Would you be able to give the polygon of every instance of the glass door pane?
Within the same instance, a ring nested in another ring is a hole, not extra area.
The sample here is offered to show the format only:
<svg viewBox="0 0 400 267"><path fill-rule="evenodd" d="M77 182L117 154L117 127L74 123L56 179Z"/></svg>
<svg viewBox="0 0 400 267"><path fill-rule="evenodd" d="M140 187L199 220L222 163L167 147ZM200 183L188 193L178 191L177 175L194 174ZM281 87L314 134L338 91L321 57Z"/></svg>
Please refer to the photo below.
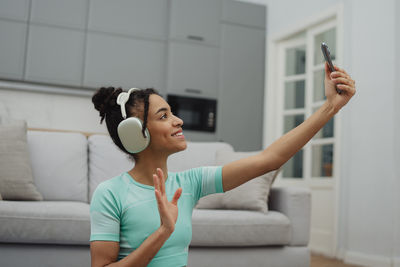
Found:
<svg viewBox="0 0 400 267"><path fill-rule="evenodd" d="M283 131L285 134L303 122L305 118L305 109L306 89L305 85L306 73L306 45L298 45L296 46L287 48L285 51L284 81L284 111L290 110L290 114L284 112L283 121L284 119ZM284 178L303 178L303 150L301 150L284 165L283 168L282 174ZM297 109L302 109L292 112L292 111Z"/></svg>
<svg viewBox="0 0 400 267"><path fill-rule="evenodd" d="M306 60L306 50L305 46L298 46L300 47L295 47L287 49L286 48L285 72L285 76L297 75L298 74L304 74L305 72Z"/></svg>
<svg viewBox="0 0 400 267"><path fill-rule="evenodd" d="M325 76L325 72L323 68L322 70L318 70L313 72L313 101L316 102L321 101L326 99L325 94L324 82Z"/></svg>
<svg viewBox="0 0 400 267"><path fill-rule="evenodd" d="M313 145L312 148L312 177L332 177L333 165L333 144L327 144L325 145Z"/></svg>
<svg viewBox="0 0 400 267"><path fill-rule="evenodd" d="M314 41L314 65L318 65L324 63L325 60L321 51L321 43L323 42L327 43L331 56L333 62L336 58L336 28L332 28L315 36Z"/></svg>
<svg viewBox="0 0 400 267"><path fill-rule="evenodd" d="M303 176L303 150L301 150L295 154L289 161L285 163L282 169L282 174L283 178L302 178Z"/></svg>
<svg viewBox="0 0 400 267"><path fill-rule="evenodd" d="M285 109L289 109L304 108L305 106L305 83L304 79L299 81L295 81L287 82L285 84Z"/></svg>

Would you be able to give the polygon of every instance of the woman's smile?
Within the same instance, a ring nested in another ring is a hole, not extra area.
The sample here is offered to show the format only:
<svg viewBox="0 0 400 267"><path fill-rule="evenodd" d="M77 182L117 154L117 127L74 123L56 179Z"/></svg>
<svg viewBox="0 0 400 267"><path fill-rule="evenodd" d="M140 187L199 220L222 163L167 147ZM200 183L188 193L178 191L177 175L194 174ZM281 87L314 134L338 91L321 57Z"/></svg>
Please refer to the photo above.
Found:
<svg viewBox="0 0 400 267"><path fill-rule="evenodd" d="M185 139L185 135L184 137L182 130L180 130L171 135L172 137L180 139Z"/></svg>

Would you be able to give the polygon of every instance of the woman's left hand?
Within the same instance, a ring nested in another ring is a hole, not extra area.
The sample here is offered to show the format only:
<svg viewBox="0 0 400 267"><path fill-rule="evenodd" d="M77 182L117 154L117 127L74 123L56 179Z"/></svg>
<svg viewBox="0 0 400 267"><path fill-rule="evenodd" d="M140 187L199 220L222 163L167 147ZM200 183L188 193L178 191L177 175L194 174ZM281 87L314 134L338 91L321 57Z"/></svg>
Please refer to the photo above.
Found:
<svg viewBox="0 0 400 267"><path fill-rule="evenodd" d="M330 72L329 68L327 63L325 63L325 93L327 100L334 108L336 113L344 106L348 103L350 99L354 96L356 92L355 87L355 81L351 79L351 78L346 71L334 65L336 71ZM340 94L336 91L336 88L342 91Z"/></svg>

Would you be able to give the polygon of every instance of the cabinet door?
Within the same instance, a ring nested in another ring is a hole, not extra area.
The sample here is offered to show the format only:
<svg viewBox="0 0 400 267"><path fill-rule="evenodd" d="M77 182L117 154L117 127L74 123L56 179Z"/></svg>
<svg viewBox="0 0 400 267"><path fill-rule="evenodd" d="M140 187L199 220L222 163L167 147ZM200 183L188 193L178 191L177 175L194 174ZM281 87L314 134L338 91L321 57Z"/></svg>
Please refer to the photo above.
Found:
<svg viewBox="0 0 400 267"><path fill-rule="evenodd" d="M12 21L0 20L0 63L0 77L5 78L22 79L23 73L24 60L25 50L25 44L27 28L27 24L22 22L16 22Z"/></svg>
<svg viewBox="0 0 400 267"><path fill-rule="evenodd" d="M31 15L30 21L34 22L43 23L53 25L64 26L76 28L84 30L86 26L87 8L88 4L87 3L88 0L82 1L84 0L32 0Z"/></svg>
<svg viewBox="0 0 400 267"><path fill-rule="evenodd" d="M171 24L170 29L170 39L187 40L200 43L204 43L216 45L219 45L220 25L221 1L217 0L172 0L171 7L170 20Z"/></svg>
<svg viewBox="0 0 400 267"><path fill-rule="evenodd" d="M29 5L30 0L1 0L0 3L0 18L14 19L22 21L28 21Z"/></svg>
<svg viewBox="0 0 400 267"><path fill-rule="evenodd" d="M168 89L168 94L176 94L181 95L202 97L216 99L218 95L218 78L219 62L218 58L219 50L218 48L194 44L174 43L171 42L169 46Z"/></svg>
<svg viewBox="0 0 400 267"><path fill-rule="evenodd" d="M25 80L41 82L45 82L68 85L80 86L82 77L84 42L84 31L70 30L71 29L52 27L48 26L30 25L27 56Z"/></svg>
<svg viewBox="0 0 400 267"><path fill-rule="evenodd" d="M88 26L89 30L93 30L111 33L116 33L133 36L140 36L167 39L167 29L168 1L164 0L90 0L90 9L89 22Z"/></svg>
<svg viewBox="0 0 400 267"><path fill-rule="evenodd" d="M265 44L265 34L264 30L254 29L247 27L228 25L222 25L222 31L221 62L222 66L221 75L221 88L219 100L219 105L217 121L219 139L232 144L236 151L247 151L260 150L262 146L263 118L264 86Z"/></svg>
<svg viewBox="0 0 400 267"><path fill-rule="evenodd" d="M165 87L165 42L143 40L131 38L121 37L103 34L89 33L87 43L84 85L88 87L113 86L128 89L132 87L152 87L159 90Z"/></svg>

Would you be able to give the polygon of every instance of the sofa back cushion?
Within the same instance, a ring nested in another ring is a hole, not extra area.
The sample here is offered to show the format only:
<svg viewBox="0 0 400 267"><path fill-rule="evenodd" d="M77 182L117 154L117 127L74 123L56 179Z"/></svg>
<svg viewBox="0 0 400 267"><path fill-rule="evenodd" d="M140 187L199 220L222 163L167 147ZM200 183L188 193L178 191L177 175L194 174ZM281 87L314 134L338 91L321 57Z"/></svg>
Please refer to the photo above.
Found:
<svg viewBox="0 0 400 267"><path fill-rule="evenodd" d="M279 171L274 170L253 179L227 192L209 195L201 198L195 208L206 209L251 210L267 213L268 211L268 204L267 202L271 186ZM256 155L262 151L240 152L217 151L216 160L216 165L224 165L245 158Z"/></svg>
<svg viewBox="0 0 400 267"><path fill-rule="evenodd" d="M84 135L79 133L59 132L37 131L28 131L27 136L34 180L37 187L45 200L60 200L88 202L87 155L87 139Z"/></svg>
<svg viewBox="0 0 400 267"><path fill-rule="evenodd" d="M188 140L186 150L173 154L169 157L167 162L168 166L168 171L175 172L186 170L192 168L203 166L216 166L216 151L219 150L234 152L233 148L230 144L222 142L189 142Z"/></svg>
<svg viewBox="0 0 400 267"><path fill-rule="evenodd" d="M112 178L124 172L128 171L134 167L134 162L129 159L129 156L119 149L113 142L110 136L97 134L89 136L88 140L89 152L89 200L91 200L93 193L99 184L104 181Z"/></svg>
<svg viewBox="0 0 400 267"><path fill-rule="evenodd" d="M120 150L112 141L108 135L92 135L88 137L89 151L89 199L91 200L94 191L99 183L112 178L124 172L131 170L134 166L134 164L125 153ZM187 142L187 149L178 153L172 154L167 160L168 171L174 172L181 171L200 166L211 166L215 165L216 153L217 150L222 150L233 151L233 147L227 143L217 142Z"/></svg>

